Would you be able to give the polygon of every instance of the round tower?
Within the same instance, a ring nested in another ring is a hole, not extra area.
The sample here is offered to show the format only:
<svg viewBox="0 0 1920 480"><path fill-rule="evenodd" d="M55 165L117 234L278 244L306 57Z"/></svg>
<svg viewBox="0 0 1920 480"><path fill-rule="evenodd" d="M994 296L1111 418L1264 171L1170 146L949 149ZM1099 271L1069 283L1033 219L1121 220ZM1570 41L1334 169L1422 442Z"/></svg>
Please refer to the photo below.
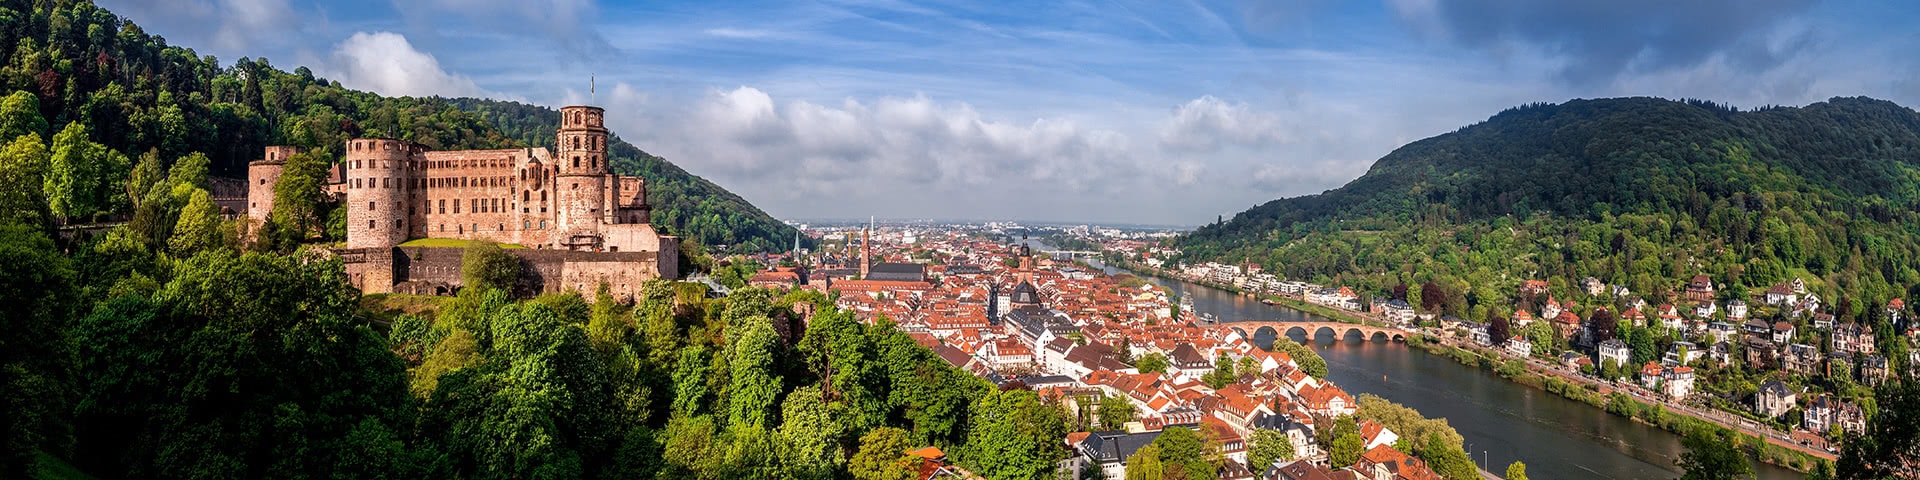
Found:
<svg viewBox="0 0 1920 480"><path fill-rule="evenodd" d="M572 235L598 235L606 208L612 208L606 201L608 163L606 153L608 131L604 126L604 109L592 106L571 106L562 108L562 122L557 131L555 155L553 160L556 177L554 187L557 198L555 216L558 226L554 240L562 244L569 244Z"/></svg>
<svg viewBox="0 0 1920 480"><path fill-rule="evenodd" d="M383 139L357 139L348 141L344 161L347 171L347 248L373 248L390 247L406 241L410 230L409 193L420 170L420 147L404 140Z"/></svg>

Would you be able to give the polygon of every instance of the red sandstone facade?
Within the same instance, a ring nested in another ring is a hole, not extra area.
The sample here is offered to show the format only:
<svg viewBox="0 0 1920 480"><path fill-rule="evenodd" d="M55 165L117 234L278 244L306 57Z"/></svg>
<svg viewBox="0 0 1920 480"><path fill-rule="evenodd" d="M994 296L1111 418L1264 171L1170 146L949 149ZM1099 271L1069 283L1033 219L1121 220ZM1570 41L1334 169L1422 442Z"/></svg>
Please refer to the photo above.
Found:
<svg viewBox="0 0 1920 480"><path fill-rule="evenodd" d="M620 291L616 281L637 290L641 279L677 277L678 241L658 234L651 225L643 178L610 174L603 109L591 106L563 107L555 152L542 148L454 151L431 151L420 145L396 139L353 139L346 143L343 157L344 181L332 189L343 194L347 213L347 248L359 253L387 249L416 238L452 238L518 244L534 249L611 253L648 253L643 256L615 255L589 262L590 255L543 256L555 265L533 265L534 270L554 270L553 280L589 292L603 280ZM272 188L286 156L298 152L291 147L268 147L264 158L249 165L249 217L264 222L272 208ZM391 292L393 285L408 281L404 272L369 262L349 262L349 273L366 292ZM561 264L595 264L560 277ZM356 275L354 264L368 265L366 275ZM617 266L649 259L627 271ZM356 255L377 260L391 255Z"/></svg>

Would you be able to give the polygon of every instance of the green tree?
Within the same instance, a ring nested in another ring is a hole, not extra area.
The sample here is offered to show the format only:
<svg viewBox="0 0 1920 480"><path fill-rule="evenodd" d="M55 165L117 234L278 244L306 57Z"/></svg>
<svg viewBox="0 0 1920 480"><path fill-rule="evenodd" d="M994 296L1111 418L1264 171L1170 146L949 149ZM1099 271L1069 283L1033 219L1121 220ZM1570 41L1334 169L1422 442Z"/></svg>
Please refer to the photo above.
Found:
<svg viewBox="0 0 1920 480"><path fill-rule="evenodd" d="M729 426L749 426L764 427L769 424L782 387L775 363L779 339L766 317L755 317L745 321L743 330L727 344L728 363L731 377L728 388Z"/></svg>
<svg viewBox="0 0 1920 480"><path fill-rule="evenodd" d="M1273 349L1287 354L1292 358L1302 371L1316 378L1325 378L1329 371L1326 362L1320 355L1304 345L1281 335L1274 340Z"/></svg>
<svg viewBox="0 0 1920 480"><path fill-rule="evenodd" d="M1682 480L1727 480L1753 477L1753 469L1750 461L1729 432L1715 429L1719 431L1701 432L1683 438L1682 444L1687 450L1677 463L1683 470Z"/></svg>
<svg viewBox="0 0 1920 480"><path fill-rule="evenodd" d="M9 413L0 416L0 432L5 434L4 444L0 444L0 476L31 479L37 450L58 452L69 439L69 412L72 400L67 392L65 372L71 367L63 360L69 354L62 327L72 313L74 272L51 240L34 227L0 224L0 386L0 408Z"/></svg>
<svg viewBox="0 0 1920 480"><path fill-rule="evenodd" d="M170 250L176 255L189 256L196 252L214 248L224 244L223 231L218 208L213 202L210 194L205 189L195 189L181 212L168 243Z"/></svg>
<svg viewBox="0 0 1920 480"><path fill-rule="evenodd" d="M1111 395L1102 397L1099 403L1099 412L1100 427L1104 430L1121 430L1126 428L1126 423L1134 420L1136 409L1135 405L1125 395Z"/></svg>
<svg viewBox="0 0 1920 480"><path fill-rule="evenodd" d="M96 214L109 213L125 201L124 190L120 188L122 180L129 171L130 162L124 155L89 140L87 127L79 122L68 123L54 138L53 146L42 188L47 197L50 210L56 218L65 219L89 220Z"/></svg>
<svg viewBox="0 0 1920 480"><path fill-rule="evenodd" d="M38 135L30 134L12 138L0 152L0 224L9 223L21 224L43 229L51 227L51 213L48 202L43 192L44 178L49 160L49 152Z"/></svg>
<svg viewBox="0 0 1920 480"><path fill-rule="evenodd" d="M1248 451L1248 465L1250 469L1263 471L1277 461L1284 461L1293 459L1296 454L1294 445L1284 432L1271 429L1257 429L1252 432L1251 445Z"/></svg>
<svg viewBox="0 0 1920 480"><path fill-rule="evenodd" d="M782 423L775 433L780 459L786 467L786 474L794 478L831 478L833 474L847 460L840 446L843 433L842 424L836 420L843 409L841 404L826 402L818 386L810 386L797 389L788 394L782 405Z"/></svg>
<svg viewBox="0 0 1920 480"><path fill-rule="evenodd" d="M1169 366L1168 360L1163 354L1156 352L1151 352L1139 357L1136 367L1140 373L1159 373L1166 374Z"/></svg>
<svg viewBox="0 0 1920 480"><path fill-rule="evenodd" d="M115 298L72 326L82 400L76 402L76 465L100 465L102 476L157 478L211 477L418 476L426 473L405 468L375 471L357 469L390 467L365 458L389 450L392 432L409 431L405 367L358 314L358 297L336 262L305 262L285 256L252 254L241 256L204 252L174 266L175 276L149 300L138 295Z"/></svg>
<svg viewBox="0 0 1920 480"><path fill-rule="evenodd" d="M1134 454L1127 458L1125 464L1125 480L1160 480L1164 477L1165 465L1161 462L1159 447L1154 444L1149 444L1136 450Z"/></svg>
<svg viewBox="0 0 1920 480"><path fill-rule="evenodd" d="M909 433L902 429L891 427L881 427L870 431L860 439L858 451L848 463L848 471L857 480L911 480L917 473L917 466L913 462L913 458L905 453L914 447Z"/></svg>
<svg viewBox="0 0 1920 480"><path fill-rule="evenodd" d="M270 218L283 238L277 240L284 245L290 245L305 241L321 231L321 209L326 197L326 178L331 158L324 150L311 150L288 156L283 163L281 173L273 187L274 203Z"/></svg>
<svg viewBox="0 0 1920 480"><path fill-rule="evenodd" d="M1527 480L1526 465L1518 460L1509 465L1505 471L1504 480Z"/></svg>
<svg viewBox="0 0 1920 480"><path fill-rule="evenodd" d="M125 186L128 197L132 202L135 208L140 208L147 195L151 192L166 179L166 172L163 167L157 150L150 150L140 156L133 169Z"/></svg>
<svg viewBox="0 0 1920 480"><path fill-rule="evenodd" d="M0 141L11 141L21 136L28 135L44 136L48 134L49 125L41 115L39 97L21 89L0 100Z"/></svg>
<svg viewBox="0 0 1920 480"><path fill-rule="evenodd" d="M476 242L466 247L462 254L462 279L464 288L472 288L478 290L496 289L511 293L517 283L522 267L519 259L492 242Z"/></svg>
<svg viewBox="0 0 1920 480"><path fill-rule="evenodd" d="M1478 469L1459 443L1448 442L1445 436L1437 433L1426 435L1423 447L1416 450L1435 472L1449 479L1460 480L1479 479Z"/></svg>
<svg viewBox="0 0 1920 480"><path fill-rule="evenodd" d="M1880 387L1876 393L1874 402L1879 411L1870 417L1865 434L1846 441L1836 465L1838 479L1870 479L1893 478L1911 474L1915 465L1920 465L1920 389L1911 382L1900 382Z"/></svg>
<svg viewBox="0 0 1920 480"><path fill-rule="evenodd" d="M463 328L457 328L433 347L422 363L411 372L410 391L418 398L430 398L438 386L440 377L449 372L472 365L478 360L479 346L475 336L469 331Z"/></svg>
<svg viewBox="0 0 1920 480"><path fill-rule="evenodd" d="M1342 416L1336 419L1332 429L1331 444L1327 446L1331 465L1350 466L1357 462L1363 452L1364 442L1358 431L1357 424L1352 416Z"/></svg>
<svg viewBox="0 0 1920 480"><path fill-rule="evenodd" d="M1236 366L1236 372L1245 375L1255 375L1261 372L1261 362L1253 356L1249 355L1240 358Z"/></svg>
<svg viewBox="0 0 1920 480"><path fill-rule="evenodd" d="M1015 478L1038 479L1052 476L1058 460L1065 458L1066 452L1059 441L1067 432L1065 414L1057 408L1043 404L1033 392L1022 390L992 391L980 399L973 411L972 424L963 459L976 473L989 478Z"/></svg>
<svg viewBox="0 0 1920 480"><path fill-rule="evenodd" d="M1160 460L1164 469L1163 478L1184 478L1194 480L1205 480L1218 478L1218 473L1215 466L1220 460L1215 450L1199 432L1193 429L1181 427L1172 427L1164 429L1152 443L1158 447Z"/></svg>

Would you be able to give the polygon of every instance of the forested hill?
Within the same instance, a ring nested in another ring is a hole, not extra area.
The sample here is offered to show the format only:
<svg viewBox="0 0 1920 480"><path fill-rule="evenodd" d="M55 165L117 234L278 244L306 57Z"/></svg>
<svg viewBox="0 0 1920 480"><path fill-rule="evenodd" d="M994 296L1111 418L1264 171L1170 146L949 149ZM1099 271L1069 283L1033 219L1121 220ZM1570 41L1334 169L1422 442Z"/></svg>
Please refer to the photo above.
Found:
<svg viewBox="0 0 1920 480"><path fill-rule="evenodd" d="M1775 107L1743 111L1703 101L1621 98L1529 105L1506 110L1481 123L1406 145L1378 160L1365 175L1339 188L1319 194L1271 201L1179 239L1189 259L1250 260L1301 278L1337 279L1377 288L1417 280L1450 283L1465 312L1478 289L1504 288L1526 278L1598 278L1642 291L1664 291L1698 272L1741 286L1762 288L1790 277L1802 277L1860 304L1904 296L1920 281L1914 258L1920 258L1916 206L1920 206L1920 113L1890 102L1865 98L1838 98L1802 107Z"/></svg>
<svg viewBox="0 0 1920 480"><path fill-rule="evenodd" d="M549 144L558 113L550 109L480 101L384 96L345 88L302 67L289 72L275 67L266 58L241 58L224 67L219 59L177 46L86 0L48 0L36 2L0 2L0 53L5 53L5 65L0 67L0 95L23 91L33 95L42 123L21 133L37 133L45 140L73 121L85 126L92 141L131 159L153 150L165 165L196 151L208 155L214 176L243 176L245 163L259 156L266 145L289 145L325 150L336 156L346 139L362 136L399 137L437 149L499 148ZM724 189L621 141L613 150L616 169L648 178L655 222L672 232L711 244L743 245L754 250L787 246L795 231ZM77 213L108 215L123 213L128 202L106 193L99 201L102 209ZM102 185L126 177L126 172L104 171ZM103 165L124 170L136 162L107 162Z"/></svg>

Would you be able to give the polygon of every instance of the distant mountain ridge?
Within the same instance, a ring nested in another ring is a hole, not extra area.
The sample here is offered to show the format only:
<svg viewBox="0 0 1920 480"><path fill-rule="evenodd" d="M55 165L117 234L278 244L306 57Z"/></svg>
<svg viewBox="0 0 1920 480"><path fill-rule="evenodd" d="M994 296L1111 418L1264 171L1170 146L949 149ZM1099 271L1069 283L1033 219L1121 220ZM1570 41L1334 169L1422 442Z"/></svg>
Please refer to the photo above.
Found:
<svg viewBox="0 0 1920 480"><path fill-rule="evenodd" d="M1802 107L1773 107L1743 111L1704 101L1617 97L1511 108L1479 123L1405 145L1380 159L1361 178L1320 194L1273 200L1179 238L1190 259L1228 259L1264 263L1296 277L1346 277L1362 284L1391 284L1421 263L1458 279L1481 269L1496 285L1550 274L1593 275L1627 284L1638 274L1646 287L1656 288L1695 270L1745 282L1771 282L1793 275L1829 278L1840 292L1886 299L1920 283L1914 258L1920 253L1920 216L1920 113L1892 102L1867 98L1836 98ZM1457 236L1493 233L1499 227L1530 234L1515 244L1484 245L1482 239ZM1465 258L1484 249L1501 252L1524 269ZM1359 237L1384 232L1406 235L1408 246L1390 246ZM1646 260L1644 254L1656 253L1691 259L1687 262ZM1435 248L1448 244L1468 246L1465 253ZM1527 242L1543 237L1555 240L1542 246Z"/></svg>
<svg viewBox="0 0 1920 480"><path fill-rule="evenodd" d="M7 63L0 67L0 96L19 90L33 93L50 131L38 131L43 141L71 121L88 126L92 140L133 157L152 150L167 164L194 151L209 155L215 174L233 177L244 175L245 163L260 156L266 145L290 145L338 153L347 139L364 136L390 136L420 143L434 149L482 149L551 144L558 113L550 108L484 100L384 96L345 88L338 82L316 77L306 66L283 72L264 59L242 58L223 68L218 59L179 47L86 0L53 0L0 5L0 44ZM732 192L622 141L615 141L611 154L617 172L647 178L654 222L672 233L710 245L725 244L752 250L784 250L797 232Z"/></svg>

